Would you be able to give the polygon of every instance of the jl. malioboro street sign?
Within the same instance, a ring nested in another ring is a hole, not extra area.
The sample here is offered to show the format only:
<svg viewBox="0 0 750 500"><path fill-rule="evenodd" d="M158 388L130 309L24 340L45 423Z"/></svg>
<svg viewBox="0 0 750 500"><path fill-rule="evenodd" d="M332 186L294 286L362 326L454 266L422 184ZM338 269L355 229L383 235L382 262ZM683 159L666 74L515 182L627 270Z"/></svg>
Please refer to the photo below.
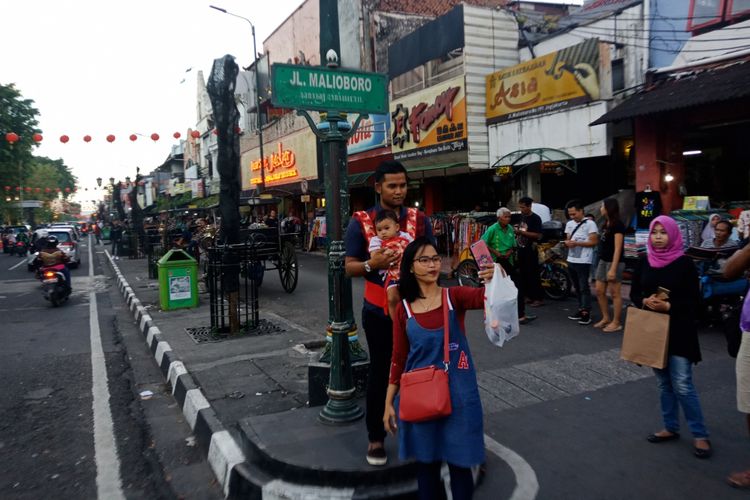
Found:
<svg viewBox="0 0 750 500"><path fill-rule="evenodd" d="M388 113L386 76L382 74L317 67L282 64L277 63L272 65L272 102L274 106L285 108L315 110L334 110L343 112L383 114Z"/></svg>

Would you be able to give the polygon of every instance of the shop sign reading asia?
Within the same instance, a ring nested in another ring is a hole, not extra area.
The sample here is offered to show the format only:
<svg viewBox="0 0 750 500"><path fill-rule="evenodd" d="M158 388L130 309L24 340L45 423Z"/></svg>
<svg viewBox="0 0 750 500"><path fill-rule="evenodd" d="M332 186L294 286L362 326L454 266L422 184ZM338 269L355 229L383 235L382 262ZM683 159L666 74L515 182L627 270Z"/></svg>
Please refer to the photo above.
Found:
<svg viewBox="0 0 750 500"><path fill-rule="evenodd" d="M312 131L305 129L276 141L271 141L264 145L263 173L266 186L277 186L317 178L317 150L316 139ZM242 190L252 189L261 182L261 164L258 147L243 154L241 158Z"/></svg>
<svg viewBox="0 0 750 500"><path fill-rule="evenodd" d="M490 124L542 114L601 99L598 72L600 55L598 39L589 39L581 43L522 63L493 73L486 77L486 124Z"/></svg>
<svg viewBox="0 0 750 500"><path fill-rule="evenodd" d="M392 151L395 160L405 160L422 158L433 155L466 150L466 107L464 85L464 77L461 76L393 101L390 106Z"/></svg>

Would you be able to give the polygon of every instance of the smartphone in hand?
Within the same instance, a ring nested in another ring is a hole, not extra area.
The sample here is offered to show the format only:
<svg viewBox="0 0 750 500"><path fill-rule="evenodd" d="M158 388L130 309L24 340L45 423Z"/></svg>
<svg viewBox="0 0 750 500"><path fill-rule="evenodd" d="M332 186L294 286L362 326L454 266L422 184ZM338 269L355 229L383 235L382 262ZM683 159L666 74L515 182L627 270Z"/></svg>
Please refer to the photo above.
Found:
<svg viewBox="0 0 750 500"><path fill-rule="evenodd" d="M480 269L488 268L494 266L494 261L485 241L480 239L476 242L470 245L470 250Z"/></svg>

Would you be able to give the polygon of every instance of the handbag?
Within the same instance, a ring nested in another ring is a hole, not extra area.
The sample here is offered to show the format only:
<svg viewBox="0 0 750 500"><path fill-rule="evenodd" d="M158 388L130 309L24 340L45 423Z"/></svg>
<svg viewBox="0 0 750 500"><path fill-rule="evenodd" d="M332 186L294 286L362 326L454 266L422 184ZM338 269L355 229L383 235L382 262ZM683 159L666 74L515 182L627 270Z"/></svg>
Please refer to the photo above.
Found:
<svg viewBox="0 0 750 500"><path fill-rule="evenodd" d="M669 330L669 315L645 309L630 307L627 312L621 351L621 359L641 365L662 369L667 366Z"/></svg>
<svg viewBox="0 0 750 500"><path fill-rule="evenodd" d="M443 288L442 295L444 334L443 343L443 367L432 365L407 371L400 376L400 390L399 417L402 421L415 423L432 420L449 416L452 411L450 395L448 372L450 362L449 353L449 323L447 297L448 290Z"/></svg>

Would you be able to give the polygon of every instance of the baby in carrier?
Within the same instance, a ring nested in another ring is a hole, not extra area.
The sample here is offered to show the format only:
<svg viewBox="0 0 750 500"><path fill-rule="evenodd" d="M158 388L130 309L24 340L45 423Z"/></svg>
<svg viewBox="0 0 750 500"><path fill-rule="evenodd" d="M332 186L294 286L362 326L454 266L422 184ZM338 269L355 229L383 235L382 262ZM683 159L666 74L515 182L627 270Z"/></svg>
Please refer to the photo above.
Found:
<svg viewBox="0 0 750 500"><path fill-rule="evenodd" d="M398 291L398 282L400 274L401 257L405 248L414 239L406 232L401 231L397 214L390 210L382 210L377 213L374 221L376 236L371 238L368 251L372 252L381 248L387 256L398 255L398 260L388 269L378 271L385 283L387 299L388 314L393 319L397 305L400 300L400 295Z"/></svg>

